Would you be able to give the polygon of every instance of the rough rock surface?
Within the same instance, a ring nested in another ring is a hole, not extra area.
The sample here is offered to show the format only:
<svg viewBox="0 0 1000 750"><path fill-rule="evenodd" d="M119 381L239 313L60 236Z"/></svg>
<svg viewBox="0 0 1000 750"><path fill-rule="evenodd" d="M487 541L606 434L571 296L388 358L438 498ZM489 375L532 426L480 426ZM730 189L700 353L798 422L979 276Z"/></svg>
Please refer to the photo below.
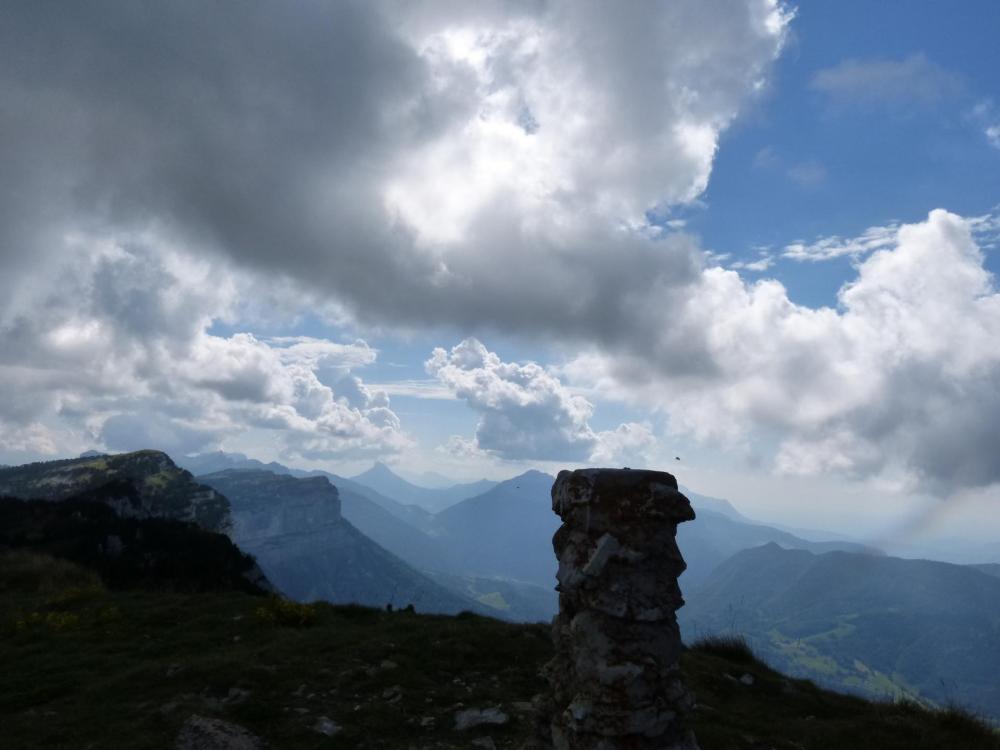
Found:
<svg viewBox="0 0 1000 750"><path fill-rule="evenodd" d="M238 725L218 719L192 715L184 724L175 740L175 750L263 750L266 746L262 740Z"/></svg>
<svg viewBox="0 0 1000 750"><path fill-rule="evenodd" d="M686 567L675 540L677 524L695 518L689 502L678 490L675 478L669 473L623 469L587 469L560 473L552 489L553 509L564 521L552 540L559 565L557 576L561 610L552 624L556 655L544 670L552 692L541 709L549 718L546 741L559 750L643 750L694 750L698 746L683 720L694 701L682 682L678 665L681 643L675 612L684 604L677 580Z"/></svg>
<svg viewBox="0 0 1000 750"><path fill-rule="evenodd" d="M467 709L456 713L454 718L456 731L462 731L486 724L494 724L499 725L507 723L509 717L497 707L492 708L476 709Z"/></svg>

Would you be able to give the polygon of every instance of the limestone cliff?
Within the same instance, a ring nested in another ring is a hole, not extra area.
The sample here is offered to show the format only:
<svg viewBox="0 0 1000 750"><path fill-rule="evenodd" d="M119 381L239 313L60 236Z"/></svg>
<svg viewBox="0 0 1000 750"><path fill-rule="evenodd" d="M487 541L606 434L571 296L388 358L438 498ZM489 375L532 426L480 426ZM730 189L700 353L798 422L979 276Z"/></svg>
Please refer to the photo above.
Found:
<svg viewBox="0 0 1000 750"><path fill-rule="evenodd" d="M57 501L85 494L110 506L123 518L160 518L192 522L206 530L219 533L229 533L231 529L230 505L226 498L211 488L196 482L190 473L176 466L167 454L152 449L114 455L90 455L76 459L34 463L0 469L0 494L18 498Z"/></svg>

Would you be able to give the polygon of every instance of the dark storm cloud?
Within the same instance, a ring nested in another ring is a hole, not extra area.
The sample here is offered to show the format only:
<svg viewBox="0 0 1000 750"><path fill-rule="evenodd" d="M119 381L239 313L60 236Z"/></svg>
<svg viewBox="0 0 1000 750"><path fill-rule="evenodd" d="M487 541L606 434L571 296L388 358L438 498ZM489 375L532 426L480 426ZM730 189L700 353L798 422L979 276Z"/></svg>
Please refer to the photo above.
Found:
<svg viewBox="0 0 1000 750"><path fill-rule="evenodd" d="M673 289L683 288L697 277L696 248L682 240L655 244L580 215L559 235L526 231L516 195L479 212L467 229L466 247L443 254L416 244L413 228L386 213L384 188L401 158L475 116L474 75L457 64L447 68L447 86L391 25L390 11L368 3L107 3L5 3L0 24L0 162L3 166L0 249L9 287L27 267L68 251L62 239L66 231L154 231L192 252L226 254L242 265L293 278L302 285L335 298L367 323L414 325L462 322L469 327L559 334L648 349L649 331L637 331L635 310L653 301L669 310ZM673 339L678 367L699 370L708 364L689 335ZM438 24L457 9L433 4L423 13L401 12L411 27ZM540 13L541 4L487 7L469 17ZM725 100L703 117L731 111L742 92L740 76L730 77ZM672 128L672 121L647 117L652 101L626 116ZM699 170L684 164L677 179L686 186ZM641 103L638 83L632 109Z"/></svg>

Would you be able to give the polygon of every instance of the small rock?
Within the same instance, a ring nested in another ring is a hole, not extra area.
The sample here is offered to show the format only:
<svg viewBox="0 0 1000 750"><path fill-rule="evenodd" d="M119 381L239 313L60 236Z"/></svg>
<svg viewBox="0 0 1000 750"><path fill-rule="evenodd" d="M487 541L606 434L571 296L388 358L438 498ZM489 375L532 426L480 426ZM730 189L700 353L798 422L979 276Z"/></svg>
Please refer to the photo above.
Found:
<svg viewBox="0 0 1000 750"><path fill-rule="evenodd" d="M492 737L486 736L477 738L471 741L472 747L482 748L485 750L496 750L496 745Z"/></svg>
<svg viewBox="0 0 1000 750"><path fill-rule="evenodd" d="M383 670L390 670L398 668L398 664L390 660L386 659L381 662L380 667Z"/></svg>
<svg viewBox="0 0 1000 750"><path fill-rule="evenodd" d="M263 750L265 744L261 739L240 726L229 722L197 715L192 715L182 727L175 741L175 750Z"/></svg>
<svg viewBox="0 0 1000 750"><path fill-rule="evenodd" d="M241 705L250 695L250 691L236 687L231 687L226 696L222 701L223 704L230 706Z"/></svg>
<svg viewBox="0 0 1000 750"><path fill-rule="evenodd" d="M436 719L432 716L426 716L421 718L420 723L421 728L432 728L436 723Z"/></svg>
<svg viewBox="0 0 1000 750"><path fill-rule="evenodd" d="M174 663L169 665L165 673L168 678L172 677L180 673L184 668L182 665Z"/></svg>
<svg viewBox="0 0 1000 750"><path fill-rule="evenodd" d="M754 677L748 673L744 673L739 679L740 683L746 686L752 686L754 683Z"/></svg>
<svg viewBox="0 0 1000 750"><path fill-rule="evenodd" d="M478 726L486 724L492 724L501 725L508 722L508 716L497 707L492 708L478 709L467 709L456 713L454 718L455 722L455 730L462 731Z"/></svg>
<svg viewBox="0 0 1000 750"><path fill-rule="evenodd" d="M305 693L307 686L306 684L301 684L292 694L293 696L300 697Z"/></svg>
<svg viewBox="0 0 1000 750"><path fill-rule="evenodd" d="M532 702L528 701L515 701L510 704L513 710L519 713L525 713L533 711L533 706Z"/></svg>
<svg viewBox="0 0 1000 750"><path fill-rule="evenodd" d="M320 716L317 720L313 727L313 730L327 736L332 736L343 729L335 722L326 716Z"/></svg>
<svg viewBox="0 0 1000 750"><path fill-rule="evenodd" d="M294 712L300 715L305 715L309 713L311 711L307 708L303 707L298 707L293 709Z"/></svg>

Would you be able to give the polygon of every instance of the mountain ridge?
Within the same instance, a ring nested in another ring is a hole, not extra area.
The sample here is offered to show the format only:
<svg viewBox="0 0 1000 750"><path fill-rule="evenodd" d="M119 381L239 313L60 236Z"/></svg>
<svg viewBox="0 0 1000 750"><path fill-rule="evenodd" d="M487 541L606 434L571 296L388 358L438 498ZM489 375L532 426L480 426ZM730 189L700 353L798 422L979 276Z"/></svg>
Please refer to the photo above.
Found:
<svg viewBox="0 0 1000 750"><path fill-rule="evenodd" d="M209 531L227 533L232 527L228 500L212 489L196 482L191 473L177 466L165 452L147 449L134 452L32 463L0 469L0 494L25 499L61 500L84 493L93 493L103 487L110 488L101 494L101 499L123 517L160 518L192 522ZM119 492L109 491L117 486Z"/></svg>
<svg viewBox="0 0 1000 750"><path fill-rule="evenodd" d="M914 560L837 551L815 554L806 550L787 550L773 543L739 552L717 567L702 586L686 593L687 604L678 615L687 635L736 631L746 636L763 657L789 674L814 679L827 686L872 695L890 694L945 703L953 699L995 717L1000 717L1000 691L993 668L1000 660L1000 578L967 566L928 560Z"/></svg>
<svg viewBox="0 0 1000 750"><path fill-rule="evenodd" d="M229 498L232 507L234 541L255 556L269 579L287 595L300 601L322 600L337 603L403 607L412 605L421 611L454 614L463 610L486 611L478 602L447 589L421 573L362 533L343 517L339 490L325 477L297 477L256 469L231 469L198 477L204 482Z"/></svg>
<svg viewBox="0 0 1000 750"><path fill-rule="evenodd" d="M393 471L389 466L381 462L375 462L371 468L349 479L406 505L415 505L435 513L462 501L481 494L496 486L497 482L483 479L468 483L458 483L447 487L429 488L416 485Z"/></svg>

